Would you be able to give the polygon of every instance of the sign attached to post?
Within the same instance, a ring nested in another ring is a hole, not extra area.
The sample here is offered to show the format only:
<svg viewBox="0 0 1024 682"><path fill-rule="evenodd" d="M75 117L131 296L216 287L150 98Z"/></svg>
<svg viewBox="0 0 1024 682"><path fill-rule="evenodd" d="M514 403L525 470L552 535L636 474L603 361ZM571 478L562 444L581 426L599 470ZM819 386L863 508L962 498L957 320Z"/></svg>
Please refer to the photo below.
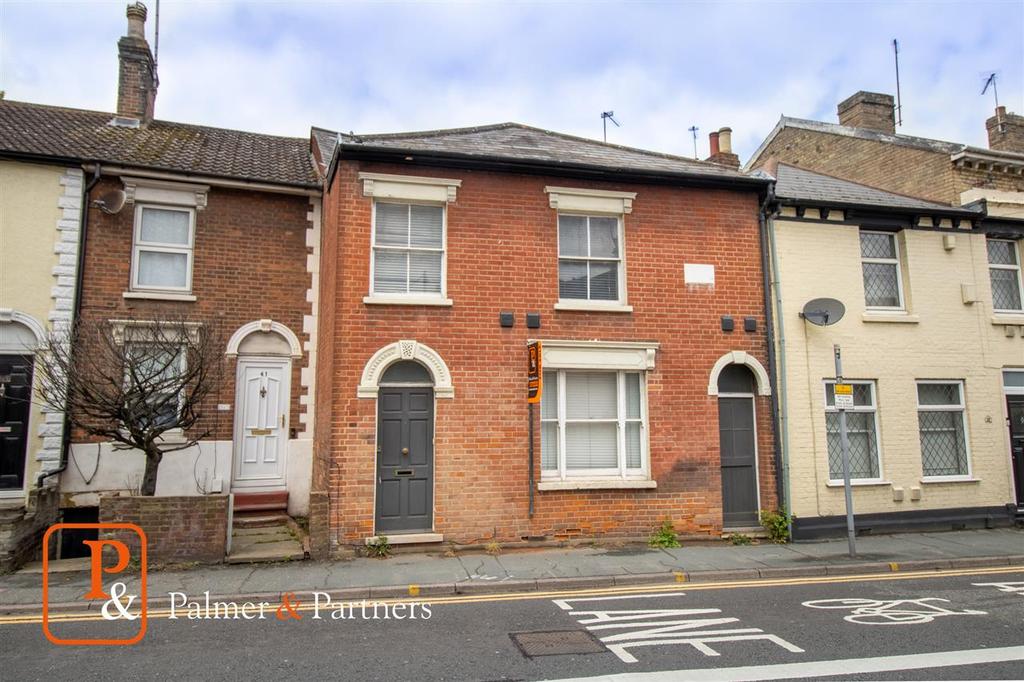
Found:
<svg viewBox="0 0 1024 682"><path fill-rule="evenodd" d="M535 341L528 344L528 403L539 403L541 400L542 388L542 371L541 348L541 342Z"/></svg>
<svg viewBox="0 0 1024 682"><path fill-rule="evenodd" d="M852 410L854 407L853 388L852 384L837 384L834 385L835 409Z"/></svg>

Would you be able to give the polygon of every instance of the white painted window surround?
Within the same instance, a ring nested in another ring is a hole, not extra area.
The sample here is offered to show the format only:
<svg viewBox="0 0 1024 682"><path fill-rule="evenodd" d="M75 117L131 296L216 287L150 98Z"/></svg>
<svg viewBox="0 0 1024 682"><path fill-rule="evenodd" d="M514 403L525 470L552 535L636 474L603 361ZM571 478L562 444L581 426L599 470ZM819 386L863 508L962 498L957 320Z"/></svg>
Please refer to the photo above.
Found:
<svg viewBox="0 0 1024 682"><path fill-rule="evenodd" d="M625 254L624 215L632 212L632 203L636 196L634 192L548 186L544 188L549 197L549 206L557 211L559 282L559 300L554 306L556 310L632 312L632 307L627 304Z"/></svg>
<svg viewBox="0 0 1024 682"><path fill-rule="evenodd" d="M905 305L903 285L902 260L897 233L862 230L860 232L860 244L866 309L870 311L905 311Z"/></svg>
<svg viewBox="0 0 1024 682"><path fill-rule="evenodd" d="M648 446L648 416L646 390L646 371L653 369L658 344L642 342L560 341L542 341L542 361L545 379L541 408L541 479L537 488L543 491L610 488L655 488L657 483L650 478Z"/></svg>
<svg viewBox="0 0 1024 682"><path fill-rule="evenodd" d="M455 201L462 180L455 179L373 173L360 173L358 177L363 184L363 195L373 199L372 213L369 294L362 300L367 304L451 306L452 302L447 296L446 269L447 204Z"/></svg>

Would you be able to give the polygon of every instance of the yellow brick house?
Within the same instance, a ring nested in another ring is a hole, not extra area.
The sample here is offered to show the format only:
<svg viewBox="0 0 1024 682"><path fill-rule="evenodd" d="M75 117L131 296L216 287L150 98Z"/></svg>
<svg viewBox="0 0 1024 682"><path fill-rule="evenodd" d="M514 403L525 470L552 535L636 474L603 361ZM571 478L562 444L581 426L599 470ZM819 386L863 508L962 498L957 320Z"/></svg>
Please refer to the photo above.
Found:
<svg viewBox="0 0 1024 682"><path fill-rule="evenodd" d="M845 380L854 386L854 408L848 415L854 507L860 533L916 528L984 527L1011 523L1021 503L1020 453L1011 454L1012 386L1020 386L1020 416L1024 428L1024 320L1018 313L1022 295L1020 247L1024 221L986 215L986 205L959 207L896 194L771 160L760 171L776 178L777 209L767 224L772 270L782 437L795 540L845 533L845 511L837 415L834 405L834 344L841 345ZM838 299L845 305L845 317L832 326L814 326L799 314L807 301L823 297Z"/></svg>
<svg viewBox="0 0 1024 682"><path fill-rule="evenodd" d="M54 478L43 475L60 468L64 429L64 415L42 408L35 399L35 353L51 331L67 329L73 315L78 267L78 249L82 215L83 173L80 167L52 159L36 158L0 151L0 571L12 569L34 552L45 529L56 520L58 504Z"/></svg>

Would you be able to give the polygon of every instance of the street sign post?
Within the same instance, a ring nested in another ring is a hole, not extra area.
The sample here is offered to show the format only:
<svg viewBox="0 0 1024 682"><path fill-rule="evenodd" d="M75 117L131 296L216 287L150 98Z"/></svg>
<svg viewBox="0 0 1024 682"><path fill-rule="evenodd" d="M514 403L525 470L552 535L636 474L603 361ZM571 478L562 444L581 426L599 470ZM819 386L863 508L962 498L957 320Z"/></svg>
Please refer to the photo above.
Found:
<svg viewBox="0 0 1024 682"><path fill-rule="evenodd" d="M529 445L528 449L529 483L529 504L528 515L532 518L534 511L534 480L534 405L541 401L543 387L542 382L542 350L540 341L528 342L528 394L527 399L529 424L528 429Z"/></svg>
<svg viewBox="0 0 1024 682"><path fill-rule="evenodd" d="M851 479L850 474L849 443L847 425L846 410L854 408L852 384L843 384L841 354L841 347L835 343L834 350L836 381L834 388L834 394L835 406L838 411L839 417L841 452L846 510L849 553L851 558L856 556L854 515L853 511Z"/></svg>

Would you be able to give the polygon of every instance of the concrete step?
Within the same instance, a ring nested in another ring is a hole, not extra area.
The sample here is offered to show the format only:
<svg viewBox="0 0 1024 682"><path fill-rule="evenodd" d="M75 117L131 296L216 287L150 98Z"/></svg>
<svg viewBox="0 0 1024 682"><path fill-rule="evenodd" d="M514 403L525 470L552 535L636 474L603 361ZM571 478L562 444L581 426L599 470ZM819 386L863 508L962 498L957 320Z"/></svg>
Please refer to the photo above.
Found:
<svg viewBox="0 0 1024 682"><path fill-rule="evenodd" d="M269 543L247 544L237 548L233 546L232 552L226 559L226 563L231 564L268 562L302 560L305 556L302 545L295 540Z"/></svg>
<svg viewBox="0 0 1024 682"><path fill-rule="evenodd" d="M272 492L234 492L234 513L257 511L286 511L288 502L288 491L274 491Z"/></svg>
<svg viewBox="0 0 1024 682"><path fill-rule="evenodd" d="M233 529L248 528L259 528L273 526L286 525L289 517L285 513L262 512L247 512L245 513L236 513L233 518Z"/></svg>

